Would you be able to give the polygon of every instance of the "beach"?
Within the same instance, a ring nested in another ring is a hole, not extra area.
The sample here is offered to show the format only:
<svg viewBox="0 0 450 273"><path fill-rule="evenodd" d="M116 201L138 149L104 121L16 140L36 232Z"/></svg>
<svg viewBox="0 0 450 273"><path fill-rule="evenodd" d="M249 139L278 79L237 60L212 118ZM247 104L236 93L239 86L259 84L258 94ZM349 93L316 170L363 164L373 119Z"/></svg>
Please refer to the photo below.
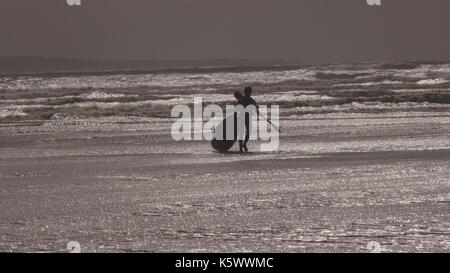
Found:
<svg viewBox="0 0 450 273"><path fill-rule="evenodd" d="M1 96L0 115L0 252L68 252L67 243L74 241L80 244L81 252L427 252L450 252L450 107L448 103L450 71L449 64L424 64L383 67L367 64L355 66L328 66L254 71L162 74L82 76L38 76L2 77L0 83ZM178 104L190 104L195 96L204 97L205 101L222 105L232 101L232 91L252 84L257 102L280 105L280 146L277 152L260 152L261 141L249 142L250 154L240 154L235 144L230 153L214 153L208 141L174 141L170 132L174 119L170 117L170 108Z"/></svg>

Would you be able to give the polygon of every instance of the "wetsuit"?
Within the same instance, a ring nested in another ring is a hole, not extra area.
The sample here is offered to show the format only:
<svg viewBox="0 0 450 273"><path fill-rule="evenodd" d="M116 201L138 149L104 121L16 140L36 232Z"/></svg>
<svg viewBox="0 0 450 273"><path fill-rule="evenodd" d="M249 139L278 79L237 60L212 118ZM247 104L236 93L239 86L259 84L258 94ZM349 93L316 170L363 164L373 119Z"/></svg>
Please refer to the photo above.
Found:
<svg viewBox="0 0 450 273"><path fill-rule="evenodd" d="M247 152L248 150L246 146L246 145L249 140L250 136L251 124L250 115L247 111L245 114L245 139L243 140L239 140L239 147L240 147L241 152L243 147ZM255 100L249 96L244 96L239 102L239 104L243 105L244 109L245 108L250 105L254 105L258 110L257 105Z"/></svg>

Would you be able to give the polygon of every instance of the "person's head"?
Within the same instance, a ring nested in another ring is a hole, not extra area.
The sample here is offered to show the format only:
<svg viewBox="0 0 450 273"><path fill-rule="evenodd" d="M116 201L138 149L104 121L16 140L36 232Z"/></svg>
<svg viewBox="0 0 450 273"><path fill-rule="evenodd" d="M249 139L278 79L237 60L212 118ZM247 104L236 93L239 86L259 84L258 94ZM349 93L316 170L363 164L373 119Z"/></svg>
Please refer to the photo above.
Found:
<svg viewBox="0 0 450 273"><path fill-rule="evenodd" d="M245 87L244 91L244 95L248 97L250 96L252 92L252 88L250 86L246 86L248 87Z"/></svg>
<svg viewBox="0 0 450 273"><path fill-rule="evenodd" d="M237 92L234 92L234 96L238 101L242 100L243 96L239 91L235 91Z"/></svg>

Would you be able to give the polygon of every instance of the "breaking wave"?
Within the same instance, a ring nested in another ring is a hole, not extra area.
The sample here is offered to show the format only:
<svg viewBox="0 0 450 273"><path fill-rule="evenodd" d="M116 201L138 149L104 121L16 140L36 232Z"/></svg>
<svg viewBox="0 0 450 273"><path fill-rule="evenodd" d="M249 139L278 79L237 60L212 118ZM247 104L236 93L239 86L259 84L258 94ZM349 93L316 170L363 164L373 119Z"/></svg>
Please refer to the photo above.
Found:
<svg viewBox="0 0 450 273"><path fill-rule="evenodd" d="M433 64L399 63L397 64L359 64L317 65L295 68L238 72L217 70L185 73L178 72L170 73L83 75L45 76L9 76L0 77L0 117L1 121L13 119L46 119L60 115L91 116L148 116L169 117L173 106L179 104L192 105L194 97L202 97L204 103L215 103L221 105L234 103L233 93L248 85L254 86L254 97L260 104L278 104L283 113L339 112L344 111L405 111L418 108L448 111L450 100L450 64L444 63Z"/></svg>

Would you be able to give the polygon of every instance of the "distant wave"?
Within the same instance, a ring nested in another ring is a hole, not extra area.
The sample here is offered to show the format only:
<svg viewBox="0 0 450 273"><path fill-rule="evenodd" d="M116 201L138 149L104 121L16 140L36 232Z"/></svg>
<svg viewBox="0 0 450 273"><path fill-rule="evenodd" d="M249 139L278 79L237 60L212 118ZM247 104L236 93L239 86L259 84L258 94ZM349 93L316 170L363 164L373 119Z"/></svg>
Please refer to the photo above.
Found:
<svg viewBox="0 0 450 273"><path fill-rule="evenodd" d="M321 72L317 72L315 75L317 79L323 79L327 80L332 79L354 79L358 77L372 75L369 73L350 73L352 74L346 73L333 73Z"/></svg>
<svg viewBox="0 0 450 273"><path fill-rule="evenodd" d="M448 83L448 80L441 78L437 78L439 79L427 79L418 81L417 84L422 85L438 85Z"/></svg>
<svg viewBox="0 0 450 273"><path fill-rule="evenodd" d="M413 69L417 68L422 64L420 63L384 63L386 64L381 64L376 68L383 69Z"/></svg>
<svg viewBox="0 0 450 273"><path fill-rule="evenodd" d="M177 72L132 74L120 73L85 75L43 76L32 75L0 77L0 122L16 119L47 119L65 115L94 117L109 116L144 116L169 117L172 107L177 104L186 104L192 106L194 97L202 97L205 103L215 103L223 106L234 102L233 92L242 90L246 85L254 86L254 96L260 104L278 104L283 113L312 113L350 111L408 111L408 107L416 109L439 111L450 111L450 64L446 63L431 64L405 63L389 64L341 64L317 65L292 68L290 67L271 69L234 70L208 69L181 73Z"/></svg>

